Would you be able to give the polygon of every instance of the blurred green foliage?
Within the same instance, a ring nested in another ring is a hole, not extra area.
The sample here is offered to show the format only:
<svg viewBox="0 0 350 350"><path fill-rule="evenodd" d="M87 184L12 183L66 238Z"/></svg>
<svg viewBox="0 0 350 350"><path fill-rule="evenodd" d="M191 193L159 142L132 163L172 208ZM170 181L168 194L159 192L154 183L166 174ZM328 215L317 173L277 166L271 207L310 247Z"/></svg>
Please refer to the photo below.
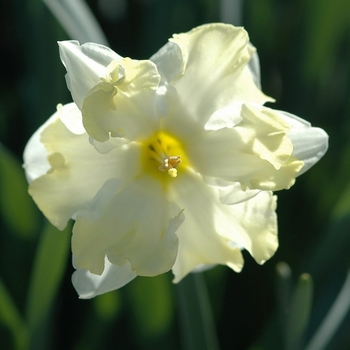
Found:
<svg viewBox="0 0 350 350"><path fill-rule="evenodd" d="M243 23L260 55L263 91L277 99L275 107L294 113L325 129L330 134L330 149L322 161L300 178L291 190L279 193L279 218L280 248L275 256L261 268L245 253L246 266L240 275L219 267L205 273L220 347L226 349L303 349L317 331L337 297L349 270L350 228L350 141L349 137L350 91L350 13L347 0L245 0L243 4ZM69 244L70 228L58 233L41 217L26 191L26 182L21 166L23 148L29 137L55 110L56 103L71 101L64 79L65 70L59 59L56 41L70 38L40 0L16 0L0 4L0 19L2 26L0 41L0 191L0 347L4 349L84 349L178 349L183 345L180 334L182 328L177 289L172 287L170 274L153 278L139 278L121 289L88 301L79 301L70 281L72 270ZM89 5L102 27L113 49L122 55L140 58L148 57L164 44L173 33L189 30L196 25L219 20L219 0L119 0L119 7L113 7L114 0L89 0ZM324 349L343 350L350 348L350 317L347 313ZM282 260L288 264L276 265Z"/></svg>
<svg viewBox="0 0 350 350"><path fill-rule="evenodd" d="M0 208L1 216L9 228L16 234L20 235L20 238L27 239L36 234L39 228L39 212L29 195L27 190L28 185L23 173L23 170L20 164L13 154L0 145L0 191L1 195L0 202Z"/></svg>

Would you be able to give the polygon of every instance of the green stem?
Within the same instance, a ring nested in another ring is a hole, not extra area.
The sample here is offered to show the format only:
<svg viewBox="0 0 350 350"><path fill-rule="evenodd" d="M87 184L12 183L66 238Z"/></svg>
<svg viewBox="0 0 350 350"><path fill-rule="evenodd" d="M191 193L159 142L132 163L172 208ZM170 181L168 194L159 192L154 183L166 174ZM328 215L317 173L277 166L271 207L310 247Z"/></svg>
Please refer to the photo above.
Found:
<svg viewBox="0 0 350 350"><path fill-rule="evenodd" d="M219 345L217 337L211 308L208 293L205 282L204 277L201 273L197 273L189 275L176 286L177 296L177 300L179 307L180 327L183 350L195 350L199 349L204 350L219 350Z"/></svg>
<svg viewBox="0 0 350 350"><path fill-rule="evenodd" d="M306 348L308 350L320 350L325 349L331 340L350 309L350 271L349 271L343 286L328 313Z"/></svg>

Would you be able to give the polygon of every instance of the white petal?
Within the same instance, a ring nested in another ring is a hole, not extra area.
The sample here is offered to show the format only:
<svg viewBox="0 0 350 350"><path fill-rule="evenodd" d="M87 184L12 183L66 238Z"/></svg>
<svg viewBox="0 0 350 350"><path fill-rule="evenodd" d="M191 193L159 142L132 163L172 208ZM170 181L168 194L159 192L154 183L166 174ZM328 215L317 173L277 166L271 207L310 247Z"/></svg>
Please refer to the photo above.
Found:
<svg viewBox="0 0 350 350"><path fill-rule="evenodd" d="M247 188L243 191L240 183L236 182L230 182L215 178L204 177L204 181L209 185L216 188L219 194L220 200L223 204L227 204L230 205L239 203L247 200L257 195L261 190L251 190Z"/></svg>
<svg viewBox="0 0 350 350"><path fill-rule="evenodd" d="M107 47L99 44L91 43L87 43L80 45L78 41L63 41L58 43L59 45L61 59L67 70L67 84L72 94L73 100L81 110L83 101L89 91L99 82L101 77L105 77L105 70L112 60L118 61L123 58Z"/></svg>
<svg viewBox="0 0 350 350"><path fill-rule="evenodd" d="M60 103L57 107L57 112L60 119L65 125L68 129L70 131L75 134L80 135L81 135L87 132L86 131L83 125L82 120L82 116L80 111L76 105L75 103L68 103L70 104L62 105Z"/></svg>
<svg viewBox="0 0 350 350"><path fill-rule="evenodd" d="M291 139L293 143L294 148L293 152L293 156L300 160L304 161L304 167L299 171L298 176L305 172L309 169L315 164L323 157L326 152L328 148L328 136L326 132L322 129L313 127L307 130L305 129L296 131L294 130L288 135Z"/></svg>
<svg viewBox="0 0 350 350"><path fill-rule="evenodd" d="M198 265L209 265L218 264L227 265L239 273L243 265L243 260L240 249L232 246L227 238L222 236L220 232L215 229L215 216L220 212L222 204L219 202L216 190L206 186L198 176L191 174L183 174L174 181L169 194L170 198L174 201L184 210L185 220L178 230L177 235L179 239L179 250L176 262L172 270L175 276L174 282L178 282L190 272L197 269ZM231 229L234 228L235 222L233 222Z"/></svg>
<svg viewBox="0 0 350 350"><path fill-rule="evenodd" d="M250 70L254 81L256 85L260 90L261 88L261 82L260 67L260 63L258 55L254 46L250 43L249 44L254 51L255 51L252 56L249 62L248 61L248 66Z"/></svg>
<svg viewBox="0 0 350 350"><path fill-rule="evenodd" d="M303 165L302 161L296 159L292 156L293 148L291 140L287 137L290 127L279 115L272 110L255 104L243 104L241 111L241 122L232 128L223 128L213 131L208 131L187 142L188 156L195 169L203 175L231 182L239 182L243 189L277 190L291 187L294 183L296 175ZM228 124L232 123L232 118L221 121Z"/></svg>
<svg viewBox="0 0 350 350"><path fill-rule="evenodd" d="M156 93L156 105L159 112L162 116L166 116L169 110L169 100L173 100L177 98L177 93L175 88L171 84L172 80L175 79L183 73L184 64L183 59L182 53L180 47L176 44L172 42L168 42L167 44L162 47L159 51L149 59L156 64L159 73L161 77L160 85Z"/></svg>
<svg viewBox="0 0 350 350"><path fill-rule="evenodd" d="M110 136L115 137L124 137L130 140L135 140L147 137L158 128L160 116L157 114L156 103L156 91L160 77L157 71L155 64L150 61L133 61L129 59L121 62L125 70L125 75L119 84L107 81L101 82L94 87L85 98L82 108L83 120L84 126L91 137L100 142L107 141Z"/></svg>
<svg viewBox="0 0 350 350"><path fill-rule="evenodd" d="M82 124L82 120L80 111L74 103L63 105L57 105L57 111L35 132L29 140L24 150L23 159L24 157L24 167L27 180L30 184L35 179L47 173L51 166L47 159L48 153L44 145L41 141L41 134L45 129L59 118L73 134L83 134L85 131Z"/></svg>
<svg viewBox="0 0 350 350"><path fill-rule="evenodd" d="M272 195L271 191L261 191L260 193L248 200L234 205L227 206L230 213L226 216L233 221L234 217L238 221L241 226L241 231L232 232L226 231L228 237L239 246L247 249L257 263L262 264L273 256L278 247L277 226L277 217L275 212L276 208L277 197ZM217 219L217 227L226 226L223 221ZM226 224L229 227L229 220Z"/></svg>
<svg viewBox="0 0 350 350"><path fill-rule="evenodd" d="M162 77L167 83L171 83L171 81L182 73L184 64L181 50L177 43L169 42L161 48L157 53L153 55L150 59L152 61L157 65L158 70Z"/></svg>
<svg viewBox="0 0 350 350"><path fill-rule="evenodd" d="M224 24L217 23L198 27L187 33L175 35L171 41L179 45L183 53L185 68L183 76L173 82L173 86L177 89L180 102L187 110L188 116L201 123L205 123L213 112L229 104L236 102L249 101L262 104L267 101L273 101L269 97L265 96L256 85L248 63L254 53L254 49L249 44L249 37L243 28L239 28Z"/></svg>
<svg viewBox="0 0 350 350"><path fill-rule="evenodd" d="M304 173L322 158L328 149L328 135L323 129L312 127L310 123L292 114L282 111L277 111L291 126L291 130L288 134L288 136L291 140L293 144L293 156L298 159L303 161L304 165L298 174L298 176Z"/></svg>
<svg viewBox="0 0 350 350"><path fill-rule="evenodd" d="M154 276L165 272L171 269L175 261L177 253L177 239L175 232L184 218L179 208L174 215L173 208L169 204L164 194L162 186L154 178L142 177L120 186L116 179L110 179L95 197L89 210L77 217L73 230L72 247L76 265L93 273L98 274L103 273L105 256L107 256L110 262L119 266L124 265L126 261L130 262L131 268L136 274L146 276Z"/></svg>
<svg viewBox="0 0 350 350"><path fill-rule="evenodd" d="M279 110L273 110L290 125L291 129L297 128L300 129L298 128L304 129L302 128L307 128L311 127L311 124L307 121L297 116L287 112ZM269 107L265 107L263 108L267 108Z"/></svg>
<svg viewBox="0 0 350 350"><path fill-rule="evenodd" d="M78 294L81 299L89 299L101 294L114 290L121 288L132 280L137 276L131 269L129 263L127 262L122 266L116 266L110 263L106 257L105 262L105 268L102 275L97 275L93 274L88 271L75 266L77 270L73 273L72 278L72 282Z"/></svg>
<svg viewBox="0 0 350 350"><path fill-rule="evenodd" d="M40 140L42 132L51 124L58 119L58 115L59 114L55 113L32 135L25 147L23 156L24 162L23 166L28 183L30 183L37 178L47 173L51 166L47 159L48 154L46 149L44 145Z"/></svg>
<svg viewBox="0 0 350 350"><path fill-rule="evenodd" d="M99 153L89 142L88 134L77 135L70 132L58 117L56 120L46 127L41 136L41 141L45 146L51 169L44 175L34 180L29 187L29 191L36 203L53 225L62 230L70 218L75 216L77 211L86 209L93 198L107 180L114 177L127 178L135 176L139 171L138 167L140 154L140 150L136 144L125 145L124 139L119 139L121 145L106 154Z"/></svg>
<svg viewBox="0 0 350 350"><path fill-rule="evenodd" d="M209 118L204 127L207 130L218 130L224 128L231 128L239 124L242 120L241 113L242 103L238 102L226 106L215 111Z"/></svg>
<svg viewBox="0 0 350 350"><path fill-rule="evenodd" d="M272 196L271 192L263 192L250 199L239 204L231 205L225 205L219 201L216 190L205 185L200 178L192 174L183 174L176 179L172 188L171 197L184 211L186 219L177 232L179 239L179 254L173 269L176 283L188 273L202 264L206 265L217 264L227 265L236 271L241 271L243 261L240 251L241 247L247 249L258 263L262 263L271 257L278 247L277 234L277 223L275 211L276 205L276 198Z"/></svg>

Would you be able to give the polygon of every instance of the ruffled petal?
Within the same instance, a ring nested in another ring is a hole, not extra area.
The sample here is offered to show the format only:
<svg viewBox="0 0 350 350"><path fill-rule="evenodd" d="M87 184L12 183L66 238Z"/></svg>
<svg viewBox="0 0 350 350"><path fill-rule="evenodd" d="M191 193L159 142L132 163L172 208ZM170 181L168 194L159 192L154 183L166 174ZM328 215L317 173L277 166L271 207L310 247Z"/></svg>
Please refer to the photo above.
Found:
<svg viewBox="0 0 350 350"><path fill-rule="evenodd" d="M49 125L59 118L72 133L79 134L85 133L85 130L82 124L82 119L80 111L74 103L70 103L62 106L60 103L57 107L57 110L32 136L28 142L24 150L24 163L23 167L28 181L30 183L35 179L47 173L50 168L50 164L47 158L48 154L44 145L41 141L41 134Z"/></svg>
<svg viewBox="0 0 350 350"><path fill-rule="evenodd" d="M235 102L248 101L261 104L273 100L262 93L255 83L251 70L247 64L256 50L249 43L249 39L245 29L230 25L217 23L200 26L187 33L175 35L170 41L178 44L182 51L185 66L184 74L172 84L177 90L181 106L185 106L189 117L204 124L213 112L227 105Z"/></svg>
<svg viewBox="0 0 350 350"><path fill-rule="evenodd" d="M68 103L70 104L63 105L61 104L57 105L57 112L58 116L67 128L68 130L74 134L81 135L86 133L86 131L83 125L82 120L82 116L80 111L75 103Z"/></svg>
<svg viewBox="0 0 350 350"><path fill-rule="evenodd" d="M34 180L39 177L46 174L50 170L51 166L47 158L48 154L46 148L40 140L42 132L51 124L58 119L58 115L59 114L55 113L42 125L36 131L31 137L25 147L23 157L24 162L23 166L27 180L29 184Z"/></svg>
<svg viewBox="0 0 350 350"><path fill-rule="evenodd" d="M241 184L237 182L233 182L225 181L220 179L208 177L203 177L203 179L207 185L211 186L217 189L219 194L220 201L224 204L230 205L235 204L246 201L251 198L256 196L261 190L252 190L248 188L243 191Z"/></svg>
<svg viewBox="0 0 350 350"><path fill-rule="evenodd" d="M170 205L165 197L162 186L155 179L143 176L123 186L117 179L110 179L97 194L88 210L77 217L73 230L72 249L76 265L95 274L102 274L104 270L105 256L114 265L122 266L129 260L132 269L137 275L154 276L165 272L171 269L177 256L178 241L175 232L184 219L180 210Z"/></svg>
<svg viewBox="0 0 350 350"><path fill-rule="evenodd" d="M68 87L71 92L74 101L81 110L83 101L89 91L99 82L101 77L104 77L106 68L112 60L120 61L123 58L109 48L99 44L91 43L87 43L80 45L78 41L65 41L59 42L60 57L62 62L66 68L67 72L66 78Z"/></svg>
<svg viewBox="0 0 350 350"><path fill-rule="evenodd" d="M136 61L129 59L121 59L118 65L114 60L107 68L105 74L106 78L102 80L91 89L84 100L82 108L83 122L85 129L91 137L100 142L108 141L110 136L115 137L122 137L132 140L146 137L157 128L159 122L159 118L156 107L156 92L160 79L158 72L154 63L150 61Z"/></svg>
<svg viewBox="0 0 350 350"><path fill-rule="evenodd" d="M217 227L229 227L231 221L237 220L238 225L238 229L234 231L227 231L223 234L239 246L244 248L250 253L257 263L262 264L273 256L278 247L277 226L277 216L275 211L277 204L277 197L272 195L271 191L261 191L257 195L246 201L233 205L226 206L226 211L227 219L226 223L222 220L216 220Z"/></svg>
<svg viewBox="0 0 350 350"><path fill-rule="evenodd" d="M290 129L290 125L271 109L256 105L243 104L241 110L241 121L233 127L229 128L225 127L204 133L199 137L188 143L188 156L195 169L203 175L231 182L239 182L243 189L278 190L291 187L294 183L297 174L303 166L303 162L293 157L293 144L287 135ZM232 111L234 117L227 119L229 108L226 114L222 113L222 122L220 126L236 124L238 119L236 104Z"/></svg>
<svg viewBox="0 0 350 350"><path fill-rule="evenodd" d="M190 272L201 265L207 265L218 264L227 265L237 272L241 270L243 266L243 259L240 248L229 239L222 235L223 231L221 227L217 228L216 225L220 220L225 219L225 224L228 221L222 208L229 207L219 202L216 190L205 185L200 177L192 173L183 173L172 184L169 190L169 198L173 201L177 203L180 208L184 210L185 220L178 230L177 235L179 239L179 247L177 259L172 270L175 276L174 282L178 282ZM224 230L229 230L233 231L241 226L240 225L238 216L234 221L230 221L228 225Z"/></svg>
<svg viewBox="0 0 350 350"><path fill-rule="evenodd" d="M179 282L185 275L200 265L206 265L219 264L226 265L239 272L244 264L240 249L247 249L258 263L262 264L274 254L278 246L277 232L276 197L270 192L261 192L254 197L241 203L233 205L225 205L219 201L216 190L205 185L198 175L188 174L178 178L172 189L171 199L176 201L180 207L184 208L185 222L179 229L177 233L179 240L179 253L173 269L175 276L175 282Z"/></svg>
<svg viewBox="0 0 350 350"><path fill-rule="evenodd" d="M45 148L50 168L46 174L35 179L29 186L29 192L36 203L51 223L60 229L64 228L68 220L75 215L78 211L86 209L93 198L107 180L114 177L127 178L135 176L139 171L140 150L136 144L125 144L125 140L119 139L120 145L105 155L100 153L89 143L89 138L87 134L78 135L70 132L60 119L56 117L41 133L41 141Z"/></svg>
<svg viewBox="0 0 350 350"><path fill-rule="evenodd" d="M241 112L242 108L243 102L235 102L237 103L230 104L224 107L217 110L210 116L208 120L204 126L205 130L213 130L213 131L225 128L231 128L239 124L242 120Z"/></svg>
<svg viewBox="0 0 350 350"><path fill-rule="evenodd" d="M131 270L130 263L126 262L123 266L117 266L110 263L106 257L105 262L105 269L101 275L95 275L86 270L79 268L79 266L75 266L76 270L72 276L72 282L78 294L81 299L89 299L101 294L102 294L121 288L132 280L137 276L135 272Z"/></svg>

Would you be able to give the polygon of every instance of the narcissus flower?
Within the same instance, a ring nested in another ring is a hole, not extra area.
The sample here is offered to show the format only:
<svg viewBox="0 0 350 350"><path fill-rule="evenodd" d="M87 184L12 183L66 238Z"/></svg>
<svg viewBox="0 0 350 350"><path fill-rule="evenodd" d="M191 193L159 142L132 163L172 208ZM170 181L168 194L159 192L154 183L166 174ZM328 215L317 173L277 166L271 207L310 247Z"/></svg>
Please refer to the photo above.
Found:
<svg viewBox="0 0 350 350"><path fill-rule="evenodd" d="M326 151L328 138L324 131L293 115L262 106L272 99L261 92L258 57L244 29L222 24L211 24L198 27L186 33L176 35L149 60L136 60L121 57L107 47L91 43L81 45L76 41L59 42L61 59L67 70L67 81L74 103L58 105L56 113L36 132L28 143L24 154L26 175L30 183L29 192L46 217L59 229L63 229L71 218L75 220L72 238L73 261L76 271L73 276L73 283L81 298L88 298L121 287L137 276L154 276L172 270L176 283L189 273L218 264L226 265L239 273L243 266L242 249L246 249L260 265L269 259L277 250L276 196L271 192L290 188L297 177L318 161Z"/></svg>

